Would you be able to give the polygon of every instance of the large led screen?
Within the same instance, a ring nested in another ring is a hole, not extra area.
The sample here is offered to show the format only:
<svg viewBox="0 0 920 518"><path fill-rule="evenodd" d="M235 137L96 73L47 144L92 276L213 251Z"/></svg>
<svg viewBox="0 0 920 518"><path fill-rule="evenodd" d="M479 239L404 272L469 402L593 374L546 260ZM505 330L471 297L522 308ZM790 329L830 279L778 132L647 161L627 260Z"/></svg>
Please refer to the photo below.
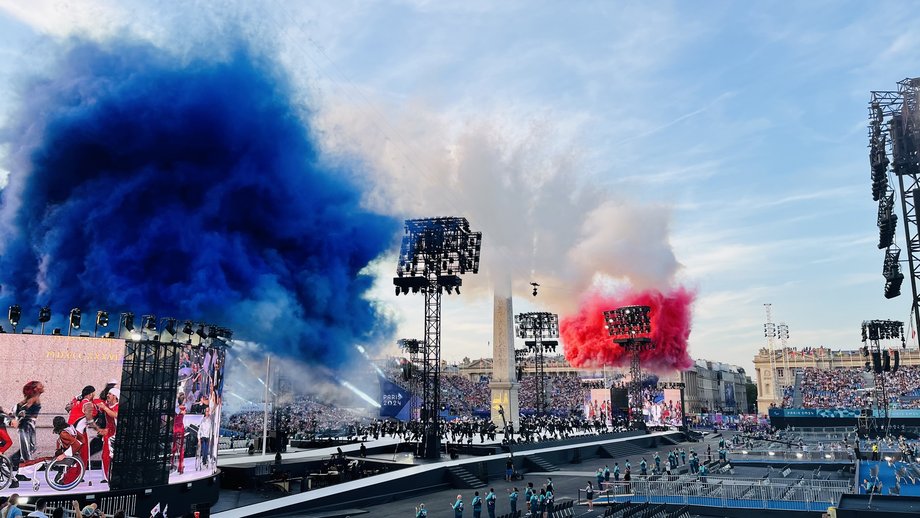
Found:
<svg viewBox="0 0 920 518"><path fill-rule="evenodd" d="M0 411L0 495L58 495L106 491L110 473L120 468L110 461L118 444L118 411L126 341L117 339L52 335L6 334L0 335ZM175 408L172 427L169 483L202 478L215 473L224 350L189 345L183 347L179 360Z"/></svg>

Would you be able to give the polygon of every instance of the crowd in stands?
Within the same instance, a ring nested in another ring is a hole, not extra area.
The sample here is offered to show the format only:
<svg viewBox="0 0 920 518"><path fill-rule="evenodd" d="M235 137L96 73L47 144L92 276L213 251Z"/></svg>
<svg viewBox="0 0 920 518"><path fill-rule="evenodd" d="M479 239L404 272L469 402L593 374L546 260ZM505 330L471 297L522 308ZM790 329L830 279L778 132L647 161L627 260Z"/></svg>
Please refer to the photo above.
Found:
<svg viewBox="0 0 920 518"><path fill-rule="evenodd" d="M812 368L805 368L803 373L801 390L802 398L802 407L807 408L861 408L868 404L869 393L865 388L864 370L856 368L841 368L829 370L820 370Z"/></svg>
<svg viewBox="0 0 920 518"><path fill-rule="evenodd" d="M795 387L791 386L783 386L783 393L782 408L792 408L793 404L794 393Z"/></svg>
<svg viewBox="0 0 920 518"><path fill-rule="evenodd" d="M579 377L547 375L545 381L549 404L552 408L566 410L579 409L583 407L588 389L583 386ZM520 408L525 411L535 410L537 405L536 401L537 389L537 376L524 375L520 381Z"/></svg>
<svg viewBox="0 0 920 518"><path fill-rule="evenodd" d="M375 413L325 404L310 397L299 397L283 406L278 419L282 422L271 424L272 429L278 425L291 437L306 438L316 435L322 437L349 435L387 435L412 436L415 431L401 424L382 425L375 421ZM585 399L590 390L577 376L546 375L546 386L548 397L547 407L556 417L531 417L519 423L508 423L516 429L517 440L530 441L563 436L575 430L585 433L598 432L609 414L609 409L596 416L585 416L587 420L581 420ZM491 395L488 380L472 381L468 377L442 371L441 382L441 402L454 419L445 427L448 441L459 432L463 441L481 432L488 435L489 420L483 417L489 413ZM248 410L222 416L222 430L223 434L251 438L262 434L263 416L262 410ZM536 410L536 376L525 375L520 381L520 409L524 415L533 415ZM399 364L383 369L389 380L408 390L411 385L402 376Z"/></svg>
<svg viewBox="0 0 920 518"><path fill-rule="evenodd" d="M920 367L916 366L902 366L895 372L889 372L885 374L886 389L895 407L902 408L920 408Z"/></svg>
<svg viewBox="0 0 920 518"><path fill-rule="evenodd" d="M859 368L841 368L829 370L821 370L813 368L804 368L801 389L802 397L802 407L807 408L861 408L868 405L874 383L870 381L873 375ZM893 408L920 408L920 366L902 366L895 372L885 372L886 390ZM783 395L783 407L788 408L792 406L794 387L785 387Z"/></svg>
<svg viewBox="0 0 920 518"><path fill-rule="evenodd" d="M321 403L309 397L298 397L283 407L283 411L279 413L280 425L288 434L305 433L311 433L315 430L319 434L340 433L354 427L369 423L373 419L364 411L354 410ZM263 411L245 411L222 417L221 427L224 433L238 434L243 437L257 437L262 434L263 422Z"/></svg>

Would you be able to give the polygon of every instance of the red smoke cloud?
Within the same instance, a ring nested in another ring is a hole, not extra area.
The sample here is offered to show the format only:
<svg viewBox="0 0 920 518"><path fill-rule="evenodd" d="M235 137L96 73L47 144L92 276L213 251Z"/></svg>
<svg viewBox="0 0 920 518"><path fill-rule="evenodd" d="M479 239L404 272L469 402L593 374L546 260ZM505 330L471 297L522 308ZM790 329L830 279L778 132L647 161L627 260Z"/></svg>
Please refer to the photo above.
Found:
<svg viewBox="0 0 920 518"><path fill-rule="evenodd" d="M683 287L679 287L666 294L653 290L637 292L633 291L607 296L596 294L589 296L581 305L577 314L563 317L560 328L566 358L573 367L620 366L628 364L628 358L621 347L613 342L604 326L603 312L624 306L635 305L649 306L653 341L655 349L642 352L640 356L643 369L661 373L688 369L693 363L688 351L687 342L691 327L691 306L695 299L695 293Z"/></svg>

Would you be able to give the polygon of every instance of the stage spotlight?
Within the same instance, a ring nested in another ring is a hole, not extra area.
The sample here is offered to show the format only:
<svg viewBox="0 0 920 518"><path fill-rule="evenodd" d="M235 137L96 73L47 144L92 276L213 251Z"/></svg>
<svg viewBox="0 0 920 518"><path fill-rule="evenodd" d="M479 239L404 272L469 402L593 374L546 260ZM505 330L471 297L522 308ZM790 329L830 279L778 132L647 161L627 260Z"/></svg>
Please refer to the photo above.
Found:
<svg viewBox="0 0 920 518"><path fill-rule="evenodd" d="M51 318L51 310L49 306L44 306L40 308L39 314L38 321L43 324L49 322Z"/></svg>
<svg viewBox="0 0 920 518"><path fill-rule="evenodd" d="M13 328L14 333L20 321L21 317L21 306L17 305L10 305L8 313L8 318Z"/></svg>
<svg viewBox="0 0 920 518"><path fill-rule="evenodd" d="M208 331L207 337L212 339L218 337L218 331L217 327L212 324L212 325L209 326Z"/></svg>
<svg viewBox="0 0 920 518"><path fill-rule="evenodd" d="M182 332L182 333L190 336L193 332L192 323L189 319L184 322L184 326Z"/></svg>
<svg viewBox="0 0 920 518"><path fill-rule="evenodd" d="M70 320L68 332L69 337L72 329L79 329L81 322L82 316L80 308L73 308L70 313Z"/></svg>
<svg viewBox="0 0 920 518"><path fill-rule="evenodd" d="M134 320L134 314L130 312L122 313L122 318L125 329L130 333L134 331L135 327Z"/></svg>
<svg viewBox="0 0 920 518"><path fill-rule="evenodd" d="M201 322L198 329L195 334L196 334L200 337L199 338L203 340L203 339L207 338L207 334L205 330L205 325Z"/></svg>
<svg viewBox="0 0 920 518"><path fill-rule="evenodd" d="M535 282L533 282L529 283L533 286L532 296L537 296L538 292L538 287L540 286L539 284Z"/></svg>
<svg viewBox="0 0 920 518"><path fill-rule="evenodd" d="M164 330L174 337L177 333L177 319L169 317L165 319L165 325Z"/></svg>
<svg viewBox="0 0 920 518"><path fill-rule="evenodd" d="M142 318L142 322L141 326L143 330L156 331L156 317L153 315L143 315Z"/></svg>
<svg viewBox="0 0 920 518"><path fill-rule="evenodd" d="M101 325L101 327L107 327L108 325L109 319L107 311L103 310L97 311L97 316L94 329L93 336L97 336L98 329Z"/></svg>

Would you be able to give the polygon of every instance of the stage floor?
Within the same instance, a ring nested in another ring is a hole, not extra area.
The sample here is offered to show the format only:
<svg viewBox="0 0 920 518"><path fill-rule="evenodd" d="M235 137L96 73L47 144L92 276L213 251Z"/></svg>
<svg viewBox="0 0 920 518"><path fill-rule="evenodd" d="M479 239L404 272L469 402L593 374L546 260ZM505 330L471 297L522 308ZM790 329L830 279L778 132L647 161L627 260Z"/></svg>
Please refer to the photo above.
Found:
<svg viewBox="0 0 920 518"><path fill-rule="evenodd" d="M241 518L257 512L270 512L275 508L287 505L306 504L311 500L365 487L376 482L369 479L360 479L301 493L286 496L248 491L222 490L220 499L214 509L213 518ZM585 483L594 478L581 476L589 466L592 473L597 466L612 465L615 459L604 459L596 458L582 463L559 468L580 473L576 476L553 473L545 474L532 473L522 482L517 480L516 485L522 490L528 480L538 487L546 482L546 475L564 480L560 497L577 495L577 489L584 487ZM454 460L428 461L417 460L408 468L376 476L376 481L395 479L408 475L451 466L477 462L483 458L478 456L467 456ZM445 500L436 507L429 504L429 517L450 515L446 495L452 503L457 494L456 488L438 491L425 496L422 501ZM378 514L401 516L414 511L416 496L410 500L404 500L380 506L367 506L366 511ZM570 448L555 441L527 446L531 448L520 456ZM499 507L497 514L503 514L509 511L505 489L511 489L511 484L496 479L492 483L504 506ZM283 459L293 456L300 458L323 458L337 452L335 448L283 454ZM636 440L636 436L610 439L598 437L597 442L588 440L580 446L608 444L623 441ZM363 512L363 507L352 512L323 513L324 516L351 516ZM233 462L249 464L255 456L246 455L244 460L238 457ZM356 444L349 448L343 446L342 450L353 455L360 446ZM291 516L318 516L310 513L292 514L279 511L278 515ZM465 499L467 508L472 497L472 491L465 490ZM666 432L639 436L648 438L674 432ZM274 454L261 457L265 461L274 462ZM384 444L396 445L396 440L386 438L377 441L392 441ZM485 444L499 444L502 437L497 437L495 441L486 441ZM368 448L380 442L368 441ZM223 457L219 465L225 466ZM666 446L662 446L660 450L665 451ZM477 440L473 444L483 444Z"/></svg>

